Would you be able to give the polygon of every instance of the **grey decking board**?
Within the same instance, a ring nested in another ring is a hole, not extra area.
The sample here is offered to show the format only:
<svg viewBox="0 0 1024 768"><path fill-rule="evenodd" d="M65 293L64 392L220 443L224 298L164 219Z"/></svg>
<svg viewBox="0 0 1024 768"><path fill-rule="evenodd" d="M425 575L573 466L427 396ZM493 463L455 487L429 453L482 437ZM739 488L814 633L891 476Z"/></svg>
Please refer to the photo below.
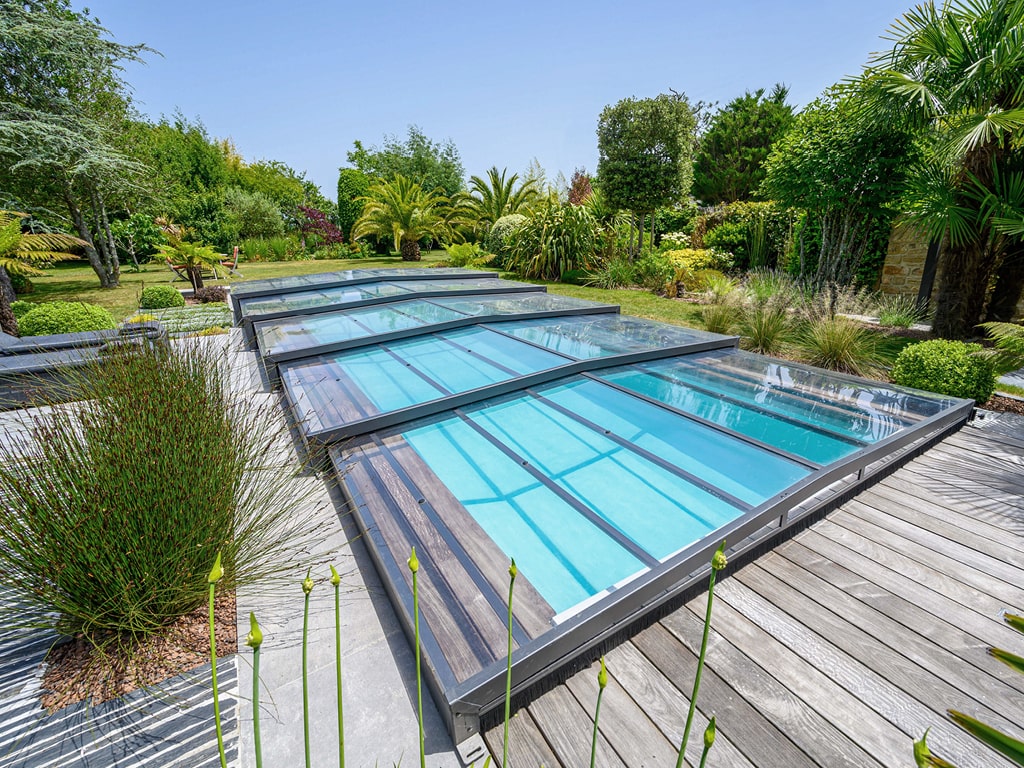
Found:
<svg viewBox="0 0 1024 768"><path fill-rule="evenodd" d="M850 540L859 541L850 532L837 526L838 530L830 528L810 532L802 541L812 550L823 554L885 589L913 596L916 603L925 606L939 619L946 617L986 643L997 645L1013 644L1019 640L1019 634L997 620L996 616L982 612L969 598L962 600L951 594L952 590L939 577L927 584L923 578L924 572L917 569L913 561L906 562L904 570L900 570L901 565L891 566L880 562L880 548L875 545L865 546L866 555L846 545Z"/></svg>
<svg viewBox="0 0 1024 768"><path fill-rule="evenodd" d="M607 656L616 676L676 747L682 739L697 657L658 623L633 636L632 641L610 651ZM707 723L707 713L713 713L720 722L730 722L729 733L719 733L714 746L715 765L753 765L747 755L753 753L763 757L756 768L789 768L807 760L802 752L770 722L721 680L714 669L706 667L703 672L699 703L687 753L692 763Z"/></svg>
<svg viewBox="0 0 1024 768"><path fill-rule="evenodd" d="M834 613L848 620L853 619L853 634L865 633L881 646L905 657L909 661L957 688L966 695L977 693L980 706L987 706L982 699L997 700L1005 698L1013 709L1019 713L1013 716L1024 723L1024 702L1018 702L1019 689L1007 684L1021 676L1005 676L1005 681L992 674L998 666L990 664L991 658L978 647L973 659L965 659L943 644L913 631L866 603L860 601L833 585L809 573L804 573L792 562L772 553L761 559L753 571L762 570L773 579L768 583L800 583L801 593L818 605L811 609ZM751 585L765 596L769 596L766 592ZM963 660L977 664L962 664ZM931 619L932 625L939 623Z"/></svg>
<svg viewBox="0 0 1024 768"><path fill-rule="evenodd" d="M1002 551L1009 548L999 546L996 542L988 542L974 538L966 531L958 531L953 527L944 527L940 521L926 520L928 529L907 520L896 512L881 511L872 505L854 499L846 509L851 515L900 537L910 546L927 548L933 565L940 556L952 568L958 565L967 565L983 579L987 577L1001 580L1017 592L1017 585L1024 584L1024 568L1008 561Z"/></svg>
<svg viewBox="0 0 1024 768"><path fill-rule="evenodd" d="M945 553L952 549L951 542L934 536L927 547L915 541L896 536L887 528L854 513L856 509L854 504L845 513L834 518L834 522L852 532L863 540L887 549L905 562L915 561L923 578L941 578L944 589L951 589L950 595L961 601L964 605L992 616L993 620L998 620L999 612L1008 605L1013 605L1023 596L1019 588L1000 578L986 573L982 573L968 563L968 568L957 568L957 559ZM965 560L975 561L973 554L965 551L961 554Z"/></svg>
<svg viewBox="0 0 1024 768"><path fill-rule="evenodd" d="M677 751L655 724L620 685L613 674L609 672L608 681L602 700L602 710L617 726L599 728L609 744L627 766L650 765L672 765L677 755ZM598 688L597 682L598 664L593 664L589 669L570 678L566 684L585 712L592 714L596 703Z"/></svg>
<svg viewBox="0 0 1024 768"><path fill-rule="evenodd" d="M563 685L551 690L530 705L530 710L541 729L547 743L558 759L561 766L574 767L589 765L593 716L585 711L567 687ZM604 768L637 768L624 763L608 742L603 732L599 732L595 764Z"/></svg>
<svg viewBox="0 0 1024 768"><path fill-rule="evenodd" d="M922 655L929 655L930 649L924 646L917 659L908 658L902 647L894 647L863 629L870 617L865 615L863 609L852 609L843 614L829 609L807 594L807 584L802 582L800 591L756 563L736 573L736 580L771 603L829 644L869 670L868 675L876 675L902 693L911 697L933 712L925 718L942 718L948 708L979 713L985 720L1000 728L1012 728L1015 721L1024 720L1024 711L1016 691L991 679L980 692L988 694L990 706L956 686L944 676L926 668L920 661ZM976 745L968 737L963 741L972 748ZM956 660L946 657L941 660L947 664Z"/></svg>
<svg viewBox="0 0 1024 768"><path fill-rule="evenodd" d="M853 696L872 715L886 720L893 727L872 728L873 733L859 733L858 739L869 751L877 750L896 755L902 743L907 745L931 726L934 742L943 737L946 753L964 768L1009 768L1010 764L996 759L978 746L971 736L942 718L940 712L923 706L923 702L900 688L890 677L899 668L890 665L879 648L870 644L862 648L840 647L834 641L839 635L826 625L827 613L807 613L797 610L790 612L791 605L778 610L771 610L772 602L736 580L728 580L723 586L723 598L739 610L760 628L804 659L829 680L834 681L844 692ZM817 706L838 721L846 716L846 707L836 707L836 700L829 696L819 701ZM804 622L813 622L816 627L825 629L830 637L824 637ZM852 735L861 725L848 720L847 725Z"/></svg>
<svg viewBox="0 0 1024 768"><path fill-rule="evenodd" d="M528 710L523 709L513 715L509 723L509 765L505 768L537 768L542 765L551 768L558 768L560 763ZM483 738L492 755L499 756L497 761L492 761L492 765L500 765L500 757L503 753L504 737L503 725L499 725L483 733Z"/></svg>

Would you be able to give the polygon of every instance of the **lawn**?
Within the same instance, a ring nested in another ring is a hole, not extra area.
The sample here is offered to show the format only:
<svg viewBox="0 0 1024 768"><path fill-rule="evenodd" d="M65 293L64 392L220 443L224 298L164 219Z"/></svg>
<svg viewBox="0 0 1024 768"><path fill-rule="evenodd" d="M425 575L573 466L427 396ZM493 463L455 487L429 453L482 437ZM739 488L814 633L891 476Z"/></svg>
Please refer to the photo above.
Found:
<svg viewBox="0 0 1024 768"><path fill-rule="evenodd" d="M137 312L140 295L143 288L150 285L171 284L172 274L163 260L145 263L137 273L122 267L120 287L113 289L100 288L97 276L87 262L81 261L60 262L47 269L46 275L32 278L35 289L32 293L17 297L31 302L58 301L81 301L106 307L118 321ZM447 255L443 250L423 251L423 261L416 263L404 262L397 256L350 260L296 261L240 263L238 268L245 280L270 278L360 268L428 266L442 262ZM230 285L240 278L205 282L211 285ZM188 287L187 283L179 281L172 284L178 288Z"/></svg>
<svg viewBox="0 0 1024 768"><path fill-rule="evenodd" d="M31 294L18 297L30 301L48 301L52 300L83 301L104 306L119 320L136 313L141 290L148 285L169 284L173 275L162 260L143 265L141 272L121 271L121 287L114 289L99 288L97 277L86 262L59 262L47 270L46 276L32 278L36 290ZM684 301L665 299L647 291L631 289L603 289L547 282L548 292L601 302L621 305L622 313L689 327L702 328L701 306ZM423 260L419 262L404 262L398 255L366 259L240 263L238 269L245 280L260 279L352 269L411 267L427 267L444 262L447 253L443 250L423 251ZM878 340L884 363L890 365L901 349L916 339L879 333ZM213 285L230 285L240 278L207 282ZM188 286L179 280L172 284L179 288Z"/></svg>

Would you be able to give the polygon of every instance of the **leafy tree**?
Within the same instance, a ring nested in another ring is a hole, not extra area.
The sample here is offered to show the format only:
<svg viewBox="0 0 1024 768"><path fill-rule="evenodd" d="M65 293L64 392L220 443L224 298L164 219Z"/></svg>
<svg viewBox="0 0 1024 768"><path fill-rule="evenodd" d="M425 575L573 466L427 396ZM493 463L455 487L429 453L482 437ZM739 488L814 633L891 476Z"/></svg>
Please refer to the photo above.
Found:
<svg viewBox="0 0 1024 768"><path fill-rule="evenodd" d="M108 39L106 30L93 17L72 11L68 0L31 0L0 5L0 185L36 208L65 208L78 235L85 243L84 252L104 288L119 284L119 266L106 200L132 188L143 169L116 146L116 132L127 115L129 104L120 74L123 61L138 61L145 46L125 46Z"/></svg>
<svg viewBox="0 0 1024 768"><path fill-rule="evenodd" d="M160 218L157 223L164 235L166 242L160 246L160 252L170 259L174 264L184 267L194 292L204 287L202 272L204 267L212 270L215 275L223 271L221 264L222 255L209 246L187 240L188 230L172 221Z"/></svg>
<svg viewBox="0 0 1024 768"><path fill-rule="evenodd" d="M27 214L16 212L0 211L0 330L11 335L18 335L18 326L11 308L15 295L9 274L26 275L41 274L39 267L54 261L75 258L67 250L84 246L84 242L71 236L57 233L24 233L22 224Z"/></svg>
<svg viewBox="0 0 1024 768"><path fill-rule="evenodd" d="M692 180L692 153L696 121L691 106L684 95L662 95L652 99L627 98L603 110L597 128L599 155L598 175L602 193L612 206L633 211L640 219L638 248L643 246L643 217L661 207L680 200L688 193Z"/></svg>
<svg viewBox="0 0 1024 768"><path fill-rule="evenodd" d="M792 126L794 120L793 107L785 103L789 89L778 83L766 98L764 89L738 97L714 115L706 132L699 137L694 162L694 178L692 193L706 204L753 199L764 176L764 165L772 145Z"/></svg>
<svg viewBox="0 0 1024 768"><path fill-rule="evenodd" d="M266 194L255 191L249 191L236 187L229 187L225 190L223 206L219 220L219 235L216 242L219 247L226 249L240 240L254 238L265 239L282 236L285 230L280 210L274 200Z"/></svg>
<svg viewBox="0 0 1024 768"><path fill-rule="evenodd" d="M281 161L268 161L264 160L251 164L242 163L235 175L237 185L249 192L257 193L271 200L286 219L293 222L297 221L299 213L298 208L306 201L307 191L304 185L304 173L298 173Z"/></svg>
<svg viewBox="0 0 1024 768"><path fill-rule="evenodd" d="M419 241L425 238L441 238L450 231L445 209L448 203L447 198L435 191L425 191L420 185L398 173L392 180L374 185L370 190L362 214L351 230L353 239L372 234L381 238L393 237L394 247L406 261L419 261L421 257Z"/></svg>
<svg viewBox="0 0 1024 768"><path fill-rule="evenodd" d="M120 252L128 254L137 272L141 263L148 262L152 255L158 252L159 246L163 241L163 235L155 223L153 218L145 214L135 213L124 219L111 220L111 229Z"/></svg>
<svg viewBox="0 0 1024 768"><path fill-rule="evenodd" d="M767 161L762 194L787 206L805 209L820 233L818 253L810 253L806 228L801 229L798 250L801 276L812 276L814 284L821 286L830 283L849 284L874 240L874 236L879 226L887 230L894 212L891 206L901 193L906 171L915 153L913 133L897 127L879 124L865 118L854 97L840 98L832 94L814 102L798 117L794 126L774 147Z"/></svg>
<svg viewBox="0 0 1024 768"><path fill-rule="evenodd" d="M299 226L304 236L313 238L317 244L329 245L342 243L346 240L340 229L332 223L324 212L316 208L305 206L300 206L299 210L302 217Z"/></svg>
<svg viewBox="0 0 1024 768"><path fill-rule="evenodd" d="M519 175L515 173L507 178L507 168L499 172L496 166L487 170L487 180L475 175L470 178L470 194L466 200L466 208L469 215L478 228L485 231L500 218L507 215L527 213L541 198L535 179L526 179L516 187Z"/></svg>
<svg viewBox="0 0 1024 768"><path fill-rule="evenodd" d="M337 218L339 227L347 239L350 237L352 228L361 215L371 183L365 173L355 168L340 168L337 190Z"/></svg>
<svg viewBox="0 0 1024 768"><path fill-rule="evenodd" d="M410 124L407 138L402 142L395 136L386 136L381 147L372 146L368 149L358 140L354 142L354 149L347 154L348 161L357 169L369 177L383 181L390 181L400 174L417 183L423 190L432 191L439 188L446 197L451 197L464 188L464 171L458 150L450 139L442 143L431 141L419 127Z"/></svg>
<svg viewBox="0 0 1024 768"><path fill-rule="evenodd" d="M933 321L934 333L945 338L966 338L982 317L988 287L1002 264L1023 258L1019 226L1024 217L1024 181L1021 140L1024 123L1024 4L1018 0L966 0L936 5L926 1L895 22L889 32L894 48L875 56L857 83L865 92L866 111L882 123L904 118L929 132L928 153L914 169L906 206L908 219L937 240L948 239ZM1024 282L1024 272L1016 270L1016 296Z"/></svg>
<svg viewBox="0 0 1024 768"><path fill-rule="evenodd" d="M585 204L592 194L593 190L590 177L587 174L585 169L579 168L574 170L570 183L568 193L568 203L572 205L581 205Z"/></svg>

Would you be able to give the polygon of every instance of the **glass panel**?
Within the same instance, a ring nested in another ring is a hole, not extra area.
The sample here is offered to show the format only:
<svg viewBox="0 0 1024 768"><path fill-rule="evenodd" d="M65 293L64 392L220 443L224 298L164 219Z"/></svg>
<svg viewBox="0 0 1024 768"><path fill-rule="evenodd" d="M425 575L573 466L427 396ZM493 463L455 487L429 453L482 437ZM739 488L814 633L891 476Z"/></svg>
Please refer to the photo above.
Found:
<svg viewBox="0 0 1024 768"><path fill-rule="evenodd" d="M575 379L569 383L541 390L542 396L603 429L622 437L715 487L753 506L758 505L809 474L808 469L757 447L590 379Z"/></svg>
<svg viewBox="0 0 1024 768"><path fill-rule="evenodd" d="M624 448L605 436L580 425L569 417L531 398L519 398L472 411L470 417L551 479L576 497L656 558L664 559L740 515L738 508Z"/></svg>
<svg viewBox="0 0 1024 768"><path fill-rule="evenodd" d="M676 408L811 461L821 464L827 464L853 453L860 447L857 443L842 439L837 435L813 429L802 421L791 420L759 407L755 401L746 402L730 399L720 392L700 390L686 384L681 376L676 375L676 361L671 359L595 373L598 377Z"/></svg>
<svg viewBox="0 0 1024 768"><path fill-rule="evenodd" d="M469 316L506 315L546 311L569 311L577 309L606 306L610 306L562 295L537 292L509 295L486 296L470 298L458 297L441 297L431 301Z"/></svg>
<svg viewBox="0 0 1024 768"><path fill-rule="evenodd" d="M718 351L677 358L670 376L685 383L726 396L840 435L874 443L953 404L951 400L937 396L933 398L877 382L834 374L793 363L779 361L739 351Z"/></svg>
<svg viewBox="0 0 1024 768"><path fill-rule="evenodd" d="M578 359L584 359L679 346L721 338L714 334L621 315L596 315L551 319L526 320L501 324L500 331Z"/></svg>
<svg viewBox="0 0 1024 768"><path fill-rule="evenodd" d="M400 278L433 280L440 277L457 276L473 279L479 279L485 276L496 276L496 273L460 268L381 268L379 269L360 269L310 274L260 280L245 281L232 286L232 292L236 297L259 291L272 290L286 292L327 285L339 285L347 282L396 279Z"/></svg>
<svg viewBox="0 0 1024 768"><path fill-rule="evenodd" d="M407 431L403 436L480 525L491 539L510 557L515 557L518 568L557 612L563 611L641 570L644 566L640 561L477 432L459 419L448 419L442 422Z"/></svg>

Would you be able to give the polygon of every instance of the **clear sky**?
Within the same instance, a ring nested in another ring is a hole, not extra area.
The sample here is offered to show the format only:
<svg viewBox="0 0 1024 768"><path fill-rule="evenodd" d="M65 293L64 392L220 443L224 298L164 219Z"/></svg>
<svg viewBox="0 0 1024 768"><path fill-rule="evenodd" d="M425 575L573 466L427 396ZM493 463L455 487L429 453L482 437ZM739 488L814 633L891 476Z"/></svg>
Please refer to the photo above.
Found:
<svg viewBox="0 0 1024 768"><path fill-rule="evenodd" d="M200 118L213 137L231 138L246 160L277 159L306 174L334 199L338 170L355 140L378 145L387 133L404 137L409 124L417 124L433 140L454 140L467 173L481 175L492 165L522 172L535 157L551 178L579 167L597 169L596 124L602 108L628 96L647 97L674 89L694 100L725 103L746 91L783 83L790 87L790 104L805 105L833 83L858 72L871 53L887 47L882 37L895 19L915 4L910 0L780 0L773 3L747 1L557 0L505 3L294 0L290 2L223 0L94 0L87 6L122 44L144 43L161 52L126 70L139 110L155 119L179 109L189 118Z"/></svg>

